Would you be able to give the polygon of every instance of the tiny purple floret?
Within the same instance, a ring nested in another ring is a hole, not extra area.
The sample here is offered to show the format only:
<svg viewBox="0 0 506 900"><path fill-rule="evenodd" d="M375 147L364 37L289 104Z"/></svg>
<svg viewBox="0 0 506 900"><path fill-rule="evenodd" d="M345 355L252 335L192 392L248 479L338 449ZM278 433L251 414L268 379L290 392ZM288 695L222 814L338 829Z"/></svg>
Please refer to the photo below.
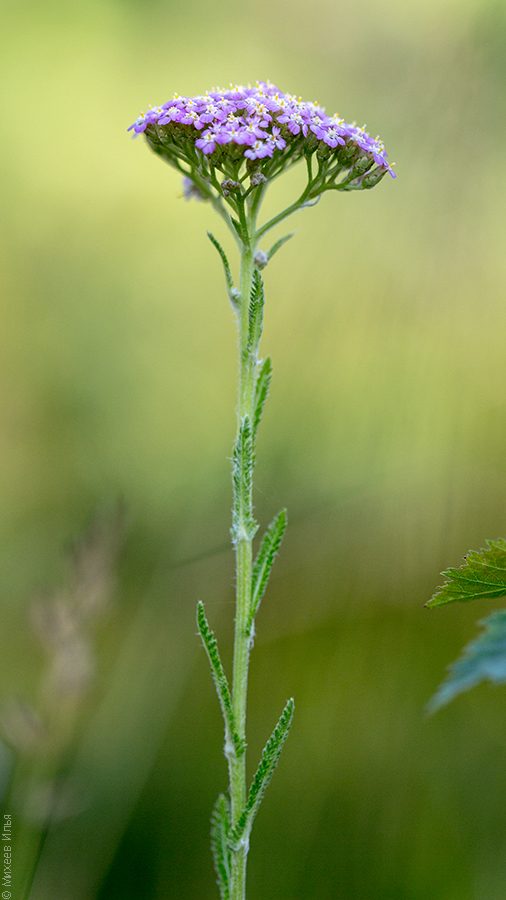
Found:
<svg viewBox="0 0 506 900"><path fill-rule="evenodd" d="M161 106L148 108L147 112L141 114L129 128L136 134L147 132L147 136L165 135L164 141L179 135L178 141L190 139L196 148L206 156L232 154L235 160L240 153L249 160L260 160L273 157L291 147L298 153L313 151L316 139L325 144L338 155L341 147L350 146L362 156L367 155L379 166L395 177L383 144L378 137L374 139L362 128L346 122L337 115L329 117L317 102L306 101L281 91L270 82L260 81L254 86L231 85L228 89L215 89L192 98L176 95ZM354 158L348 152L347 159Z"/></svg>

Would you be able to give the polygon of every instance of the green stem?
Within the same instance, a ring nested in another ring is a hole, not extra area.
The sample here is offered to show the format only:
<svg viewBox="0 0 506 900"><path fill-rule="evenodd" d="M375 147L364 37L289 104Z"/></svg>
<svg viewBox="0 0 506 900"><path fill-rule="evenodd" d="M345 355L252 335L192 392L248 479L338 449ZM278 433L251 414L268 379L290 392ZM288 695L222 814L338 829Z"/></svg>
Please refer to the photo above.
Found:
<svg viewBox="0 0 506 900"><path fill-rule="evenodd" d="M235 545L236 557L236 609L232 693L232 703L236 727L240 739L245 741L247 688L250 645L249 620L252 586L252 539L244 536L245 529L240 529ZM237 312L239 337L239 383L237 415L239 429L246 416L253 421L258 344L248 351L247 346L249 326L249 306L254 273L255 233L255 220L253 214L248 215L241 209L241 223L246 232L241 252L240 299ZM246 754L229 759L230 770L231 818L232 828L236 825L245 807L246 801ZM231 873L230 900L245 900L246 865L248 846L242 845L231 852ZM252 498L250 489L248 501L249 511L252 511Z"/></svg>
<svg viewBox="0 0 506 900"><path fill-rule="evenodd" d="M283 211L271 219L258 229L256 236L258 241L266 232L302 207L309 198L313 187L314 187L314 181L310 181L307 185L300 197L292 204Z"/></svg>

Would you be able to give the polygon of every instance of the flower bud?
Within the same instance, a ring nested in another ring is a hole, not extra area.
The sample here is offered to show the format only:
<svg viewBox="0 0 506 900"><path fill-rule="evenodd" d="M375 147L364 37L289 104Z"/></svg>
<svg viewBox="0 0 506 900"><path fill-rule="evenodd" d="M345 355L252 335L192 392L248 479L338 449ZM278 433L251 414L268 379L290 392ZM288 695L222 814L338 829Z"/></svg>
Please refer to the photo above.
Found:
<svg viewBox="0 0 506 900"><path fill-rule="evenodd" d="M255 264L258 269L261 270L266 267L269 261L267 254L263 250L259 250L255 253L254 260Z"/></svg>
<svg viewBox="0 0 506 900"><path fill-rule="evenodd" d="M354 164L352 169L350 173L350 177L354 179L359 177L363 175L372 167L374 160L367 156L363 156L357 160Z"/></svg>
<svg viewBox="0 0 506 900"><path fill-rule="evenodd" d="M384 176L388 170L383 167L378 167L364 175L362 182L362 188L368 189L374 187Z"/></svg>
<svg viewBox="0 0 506 900"><path fill-rule="evenodd" d="M221 187L224 197L228 197L232 193L236 193L240 191L241 187L240 183L231 179L226 179L221 182Z"/></svg>
<svg viewBox="0 0 506 900"><path fill-rule="evenodd" d="M336 156L338 161L344 166L349 166L355 162L359 157L360 153L359 149L352 141L348 141L345 145L338 148Z"/></svg>
<svg viewBox="0 0 506 900"><path fill-rule="evenodd" d="M251 175L250 182L251 186L256 187L266 183L267 179L260 171L256 171Z"/></svg>

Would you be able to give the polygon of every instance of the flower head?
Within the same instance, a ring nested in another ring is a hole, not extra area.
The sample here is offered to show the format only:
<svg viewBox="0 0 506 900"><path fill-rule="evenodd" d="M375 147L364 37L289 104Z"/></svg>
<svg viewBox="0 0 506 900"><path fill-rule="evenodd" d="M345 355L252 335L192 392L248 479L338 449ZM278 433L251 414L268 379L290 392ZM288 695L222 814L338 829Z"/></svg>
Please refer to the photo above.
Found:
<svg viewBox="0 0 506 900"><path fill-rule="evenodd" d="M247 192L265 183L298 160L306 158L313 182L308 199L314 199L326 190L351 190L372 187L386 172L395 177L383 144L379 137L372 139L365 129L346 122L337 115L328 116L320 105L282 92L273 83L260 81L254 86L230 85L228 89L213 89L205 94L190 98L175 94L172 100L141 113L128 130L144 134L152 149L191 180L195 180L201 194L208 186L210 199L217 194L233 204L234 200L220 189L218 172L237 183ZM376 164L374 179L369 170ZM249 190L246 181L249 177Z"/></svg>

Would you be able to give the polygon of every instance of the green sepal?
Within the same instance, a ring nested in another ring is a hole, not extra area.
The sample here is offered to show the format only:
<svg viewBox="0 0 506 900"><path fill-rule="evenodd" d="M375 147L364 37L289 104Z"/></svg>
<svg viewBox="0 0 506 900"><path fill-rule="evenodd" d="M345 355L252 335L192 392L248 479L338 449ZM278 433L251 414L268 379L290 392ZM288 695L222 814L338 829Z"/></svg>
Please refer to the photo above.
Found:
<svg viewBox="0 0 506 900"><path fill-rule="evenodd" d="M263 280L257 268L253 271L252 285L250 295L248 317L249 317L248 334L244 355L249 355L256 352L260 341L263 327L263 317L264 297Z"/></svg>
<svg viewBox="0 0 506 900"><path fill-rule="evenodd" d="M436 607L457 601L462 602L477 599L493 599L506 596L506 539L500 539L487 541L488 546L477 551L470 551L464 558L465 564L458 568L451 568L441 573L447 580L443 585L439 586L432 598L425 604L429 608Z"/></svg>
<svg viewBox="0 0 506 900"><path fill-rule="evenodd" d="M267 254L267 260L269 261L278 250L290 239L297 233L295 231L281 238L273 244Z"/></svg>
<svg viewBox="0 0 506 900"><path fill-rule="evenodd" d="M230 828L230 809L229 802L225 795L220 794L213 809L211 817L211 846L218 885L220 892L221 900L230 900L230 883L231 855L228 843Z"/></svg>
<svg viewBox="0 0 506 900"><path fill-rule="evenodd" d="M253 440L250 418L246 415L241 422L238 437L234 448L233 461L233 479L234 493L233 522L231 532L234 543L240 540L251 540L256 532L258 525L253 517L251 497L254 461Z"/></svg>
<svg viewBox="0 0 506 900"><path fill-rule="evenodd" d="M478 623L486 630L465 647L459 659L449 666L449 674L430 701L426 710L431 713L445 705L457 696L485 680L498 684L506 684L506 610L499 610Z"/></svg>
<svg viewBox="0 0 506 900"><path fill-rule="evenodd" d="M248 631L252 630L253 622L266 589L271 570L282 540L287 524L287 511L283 508L269 526L263 538L260 548L253 566L252 577L252 588L250 612L248 619Z"/></svg>
<svg viewBox="0 0 506 900"><path fill-rule="evenodd" d="M269 392L272 376L272 366L270 358L267 357L262 366L258 374L255 385L254 409L253 422L253 437L255 438L259 423L260 423L265 403Z"/></svg>
<svg viewBox="0 0 506 900"><path fill-rule="evenodd" d="M197 605L197 623L200 635L208 657L214 682L219 700L225 726L225 754L228 758L233 755L238 758L245 752L245 742L239 738L235 725L231 696L227 679L220 658L217 642L206 618L203 604L200 600Z"/></svg>
<svg viewBox="0 0 506 900"><path fill-rule="evenodd" d="M234 286L227 257L223 249L218 241L210 231L208 231L207 235L210 240L217 250L221 258L223 264L229 298L233 306L236 308L239 294L238 290Z"/></svg>
<svg viewBox="0 0 506 900"><path fill-rule="evenodd" d="M242 845L247 847L252 824L271 778L279 759L283 745L288 735L293 717L294 702L291 697L287 702L282 714L262 753L261 760L252 782L245 808L236 825L230 833L229 846L233 851Z"/></svg>

